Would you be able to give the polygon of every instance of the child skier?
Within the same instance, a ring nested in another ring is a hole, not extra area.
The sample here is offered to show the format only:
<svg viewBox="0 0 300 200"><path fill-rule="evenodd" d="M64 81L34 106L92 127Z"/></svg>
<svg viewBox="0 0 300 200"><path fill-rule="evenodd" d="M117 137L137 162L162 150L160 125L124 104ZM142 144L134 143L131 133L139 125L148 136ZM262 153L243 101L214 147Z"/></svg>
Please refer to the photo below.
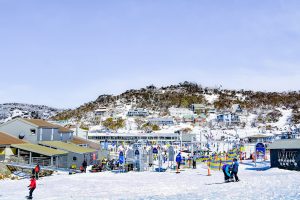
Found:
<svg viewBox="0 0 300 200"><path fill-rule="evenodd" d="M32 195L33 192L36 188L36 181L35 176L31 176L30 185L28 186L30 191L29 194L29 196L27 196L27 199L32 199L33 198Z"/></svg>
<svg viewBox="0 0 300 200"><path fill-rule="evenodd" d="M234 176L235 181L238 182L239 180L238 176L237 176L239 164L236 158L233 159L232 169L231 176L233 177Z"/></svg>
<svg viewBox="0 0 300 200"><path fill-rule="evenodd" d="M222 170L224 174L224 178L226 183L230 182L230 176L231 178L230 170L230 166L228 164L224 164L222 168Z"/></svg>

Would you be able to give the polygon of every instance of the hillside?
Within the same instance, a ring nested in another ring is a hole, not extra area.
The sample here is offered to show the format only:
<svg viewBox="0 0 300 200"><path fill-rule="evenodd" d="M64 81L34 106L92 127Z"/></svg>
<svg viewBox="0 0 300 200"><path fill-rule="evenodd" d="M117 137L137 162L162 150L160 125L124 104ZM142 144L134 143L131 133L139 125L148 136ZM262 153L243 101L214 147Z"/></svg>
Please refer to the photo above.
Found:
<svg viewBox="0 0 300 200"><path fill-rule="evenodd" d="M300 92L293 91L289 92L260 92L240 90L231 90L216 88L203 87L199 84L188 82L187 81L176 85L172 85L164 87L158 88L152 85L136 90L129 90L119 95L101 95L94 101L85 104L73 110L66 110L57 114L53 119L56 120L63 120L72 119L78 121L88 121L93 112L100 107L107 107L113 116L119 108L123 107L136 108L144 108L161 116L167 115L168 108L173 107L179 107L188 108L192 103L203 104L213 106L220 111L229 109L234 104L240 104L242 108L246 110L250 113L258 113L264 110L266 110L262 113L268 116L263 116L261 119L266 118L277 118L278 121L281 114L275 109L283 108L292 110L291 120L295 123L300 123L300 114L299 110L300 106Z"/></svg>

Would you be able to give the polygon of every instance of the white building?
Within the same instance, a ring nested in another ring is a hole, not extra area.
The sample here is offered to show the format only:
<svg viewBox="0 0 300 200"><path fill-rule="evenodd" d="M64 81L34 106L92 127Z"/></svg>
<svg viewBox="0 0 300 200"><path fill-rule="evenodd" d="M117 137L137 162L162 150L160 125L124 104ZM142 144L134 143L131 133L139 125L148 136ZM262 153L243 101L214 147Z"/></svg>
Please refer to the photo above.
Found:
<svg viewBox="0 0 300 200"><path fill-rule="evenodd" d="M100 116L106 113L108 110L106 107L100 107L100 108L94 111L95 116Z"/></svg>
<svg viewBox="0 0 300 200"><path fill-rule="evenodd" d="M177 117L181 117L187 115L192 115L194 114L193 111L190 110L186 108L176 108L173 107L169 108L169 110L170 116Z"/></svg>

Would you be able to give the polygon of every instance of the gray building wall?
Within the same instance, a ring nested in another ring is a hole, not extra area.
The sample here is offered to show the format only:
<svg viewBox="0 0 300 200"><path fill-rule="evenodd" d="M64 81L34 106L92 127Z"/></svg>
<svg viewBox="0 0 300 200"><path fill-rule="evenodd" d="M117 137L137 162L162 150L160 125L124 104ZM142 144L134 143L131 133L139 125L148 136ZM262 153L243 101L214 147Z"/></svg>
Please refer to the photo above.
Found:
<svg viewBox="0 0 300 200"><path fill-rule="evenodd" d="M5 132L18 138L19 138L20 133L25 135L24 140L26 140L32 143L37 143L38 130L36 127L29 124L25 123L21 121L13 121L9 122L0 126L0 131ZM32 129L36 130L36 134L34 136L31 132L31 128Z"/></svg>
<svg viewBox="0 0 300 200"><path fill-rule="evenodd" d="M78 170L82 164L85 158L86 160L88 165L90 165L91 161L91 154L93 153L81 154L76 153L72 152L70 152L68 153L67 164L68 162L68 167L71 167L74 163L76 166ZM73 157L76 157L76 161L74 161Z"/></svg>
<svg viewBox="0 0 300 200"><path fill-rule="evenodd" d="M73 137L73 133L69 132L71 133L61 133L62 138L61 136L62 140L62 141L67 142L65 141L70 141Z"/></svg>

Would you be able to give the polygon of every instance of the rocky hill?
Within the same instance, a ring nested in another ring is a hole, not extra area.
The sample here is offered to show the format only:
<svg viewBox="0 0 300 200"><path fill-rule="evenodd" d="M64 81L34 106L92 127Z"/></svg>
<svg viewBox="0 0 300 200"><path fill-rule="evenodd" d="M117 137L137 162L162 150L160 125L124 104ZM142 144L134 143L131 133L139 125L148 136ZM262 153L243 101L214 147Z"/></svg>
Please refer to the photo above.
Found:
<svg viewBox="0 0 300 200"><path fill-rule="evenodd" d="M21 103L6 103L4 104L0 104L0 123L3 123L16 118L20 117L27 118L44 119L48 119L58 114L58 113L64 111L62 110L42 105L23 104Z"/></svg>

